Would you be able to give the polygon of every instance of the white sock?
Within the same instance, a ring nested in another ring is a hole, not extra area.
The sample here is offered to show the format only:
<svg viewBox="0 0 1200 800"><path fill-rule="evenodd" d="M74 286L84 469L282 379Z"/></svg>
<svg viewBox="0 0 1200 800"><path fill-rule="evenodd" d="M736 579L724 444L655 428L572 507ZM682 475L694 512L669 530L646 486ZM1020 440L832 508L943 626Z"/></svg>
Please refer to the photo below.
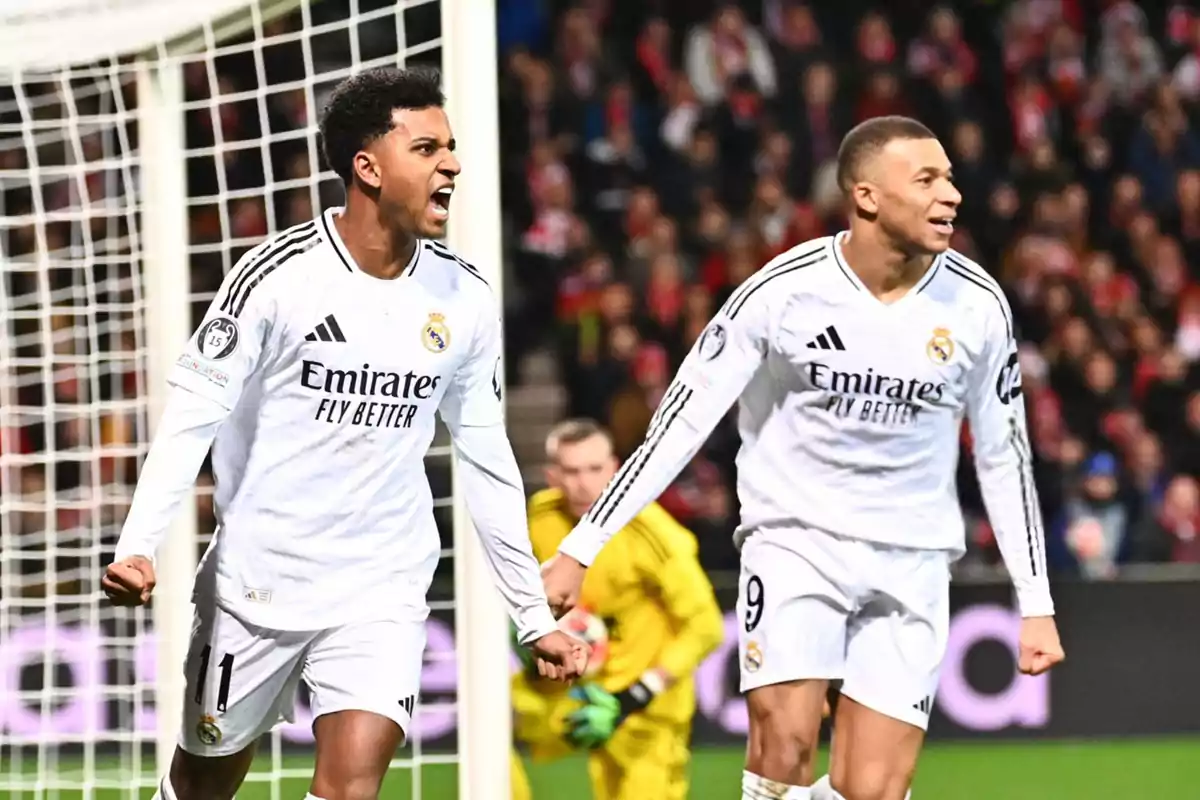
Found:
<svg viewBox="0 0 1200 800"><path fill-rule="evenodd" d="M747 771L743 771L742 786L742 800L810 800L810 790L806 787L792 786L785 783L772 780Z"/></svg>
<svg viewBox="0 0 1200 800"><path fill-rule="evenodd" d="M829 775L824 775L812 785L811 800L846 800L842 795L832 788Z"/></svg>
<svg viewBox="0 0 1200 800"><path fill-rule="evenodd" d="M305 800L324 800L310 793L306 793Z"/></svg>
<svg viewBox="0 0 1200 800"><path fill-rule="evenodd" d="M177 800L176 795L170 783L169 775L164 775L160 781L159 787L153 796L152 800Z"/></svg>
<svg viewBox="0 0 1200 800"><path fill-rule="evenodd" d="M812 786L811 793L811 800L846 800L841 794L831 787L829 775L824 775ZM911 790L905 794L905 800L911 800Z"/></svg>

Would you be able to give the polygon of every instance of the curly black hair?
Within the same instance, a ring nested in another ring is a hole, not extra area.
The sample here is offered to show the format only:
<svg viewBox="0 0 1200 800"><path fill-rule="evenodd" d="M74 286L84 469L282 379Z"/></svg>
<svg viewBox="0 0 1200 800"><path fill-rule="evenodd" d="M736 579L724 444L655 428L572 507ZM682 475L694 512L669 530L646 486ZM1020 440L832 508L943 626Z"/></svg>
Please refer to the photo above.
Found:
<svg viewBox="0 0 1200 800"><path fill-rule="evenodd" d="M392 112L397 109L419 109L445 106L445 97L441 88L440 72L434 67L414 66L407 68L381 67L361 72L342 81L333 91L322 112L319 125L323 153L327 164L348 185L353 177L353 160L356 153L373 140L387 134L392 129Z"/></svg>

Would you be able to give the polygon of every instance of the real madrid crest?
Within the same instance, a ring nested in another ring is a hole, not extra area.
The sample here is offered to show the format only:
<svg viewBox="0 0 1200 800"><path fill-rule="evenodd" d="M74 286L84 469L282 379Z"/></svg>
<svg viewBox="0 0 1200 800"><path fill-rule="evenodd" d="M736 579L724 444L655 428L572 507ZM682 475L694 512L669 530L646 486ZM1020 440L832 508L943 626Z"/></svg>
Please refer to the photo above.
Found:
<svg viewBox="0 0 1200 800"><path fill-rule="evenodd" d="M951 359L955 350L955 345L948 328L936 327L926 346L926 353L931 362L938 365L946 365Z"/></svg>
<svg viewBox="0 0 1200 800"><path fill-rule="evenodd" d="M422 342L425 348L434 353L444 352L450 345L451 335L443 314L439 313L431 313L421 333Z"/></svg>
<svg viewBox="0 0 1200 800"><path fill-rule="evenodd" d="M747 643L743 662L745 671L753 673L758 671L763 666L763 655L760 647L757 642L752 640Z"/></svg>
<svg viewBox="0 0 1200 800"><path fill-rule="evenodd" d="M196 735L198 740L203 744L207 746L214 746L220 743L222 737L222 733L216 722L215 718L208 715L203 715L200 719L196 727Z"/></svg>

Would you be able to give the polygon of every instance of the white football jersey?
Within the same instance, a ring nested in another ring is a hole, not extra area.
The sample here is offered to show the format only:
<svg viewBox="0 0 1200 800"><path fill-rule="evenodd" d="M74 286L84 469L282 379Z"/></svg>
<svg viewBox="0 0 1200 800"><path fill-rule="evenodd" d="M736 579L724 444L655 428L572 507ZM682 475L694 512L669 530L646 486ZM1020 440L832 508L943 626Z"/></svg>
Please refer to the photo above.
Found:
<svg viewBox="0 0 1200 800"><path fill-rule="evenodd" d="M665 487L696 452L732 403L739 400L738 491L742 517L737 538L760 526L798 525L901 547L963 551L964 525L955 482L962 420L969 420L984 499L1026 613L1051 613L1040 513L1033 480L1011 311L1000 287L980 266L953 250L940 254L920 282L904 298L886 305L868 291L841 257L841 235L807 242L774 259L735 291L698 340L656 412L645 440L560 550L588 564L604 541Z"/></svg>
<svg viewBox="0 0 1200 800"><path fill-rule="evenodd" d="M493 432L478 449L503 452L470 455L489 474L480 481L506 497L481 499L512 518L495 526L528 543L519 473L504 435L500 377L501 329L496 298L477 270L435 241L420 241L402 277L381 281L358 269L333 226L337 208L272 238L247 254L225 279L204 320L177 361L170 383L229 411L216 433L212 454L218 529L197 573L196 599L211 598L249 623L272 629L315 630L354 620L427 614L426 595L441 549L424 462L440 411L458 445L463 430ZM519 628L554 629L532 554L502 545L498 568L519 586L511 601L531 614ZM116 555L151 553L162 515L139 512L137 496ZM155 480L148 463L138 487L149 509L157 492L140 484Z"/></svg>

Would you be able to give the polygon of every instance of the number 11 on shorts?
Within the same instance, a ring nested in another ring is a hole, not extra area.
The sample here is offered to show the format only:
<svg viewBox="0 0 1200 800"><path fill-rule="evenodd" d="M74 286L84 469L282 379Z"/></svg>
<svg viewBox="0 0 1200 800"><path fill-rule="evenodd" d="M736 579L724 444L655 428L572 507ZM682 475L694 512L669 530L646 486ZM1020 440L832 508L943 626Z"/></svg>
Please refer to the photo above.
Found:
<svg viewBox="0 0 1200 800"><path fill-rule="evenodd" d="M220 672L216 709L217 713L225 713L230 692L234 655L227 652L222 658L218 665ZM199 705L203 704L204 696L212 652L212 645L206 645L203 649L200 656L200 664L194 701Z"/></svg>

